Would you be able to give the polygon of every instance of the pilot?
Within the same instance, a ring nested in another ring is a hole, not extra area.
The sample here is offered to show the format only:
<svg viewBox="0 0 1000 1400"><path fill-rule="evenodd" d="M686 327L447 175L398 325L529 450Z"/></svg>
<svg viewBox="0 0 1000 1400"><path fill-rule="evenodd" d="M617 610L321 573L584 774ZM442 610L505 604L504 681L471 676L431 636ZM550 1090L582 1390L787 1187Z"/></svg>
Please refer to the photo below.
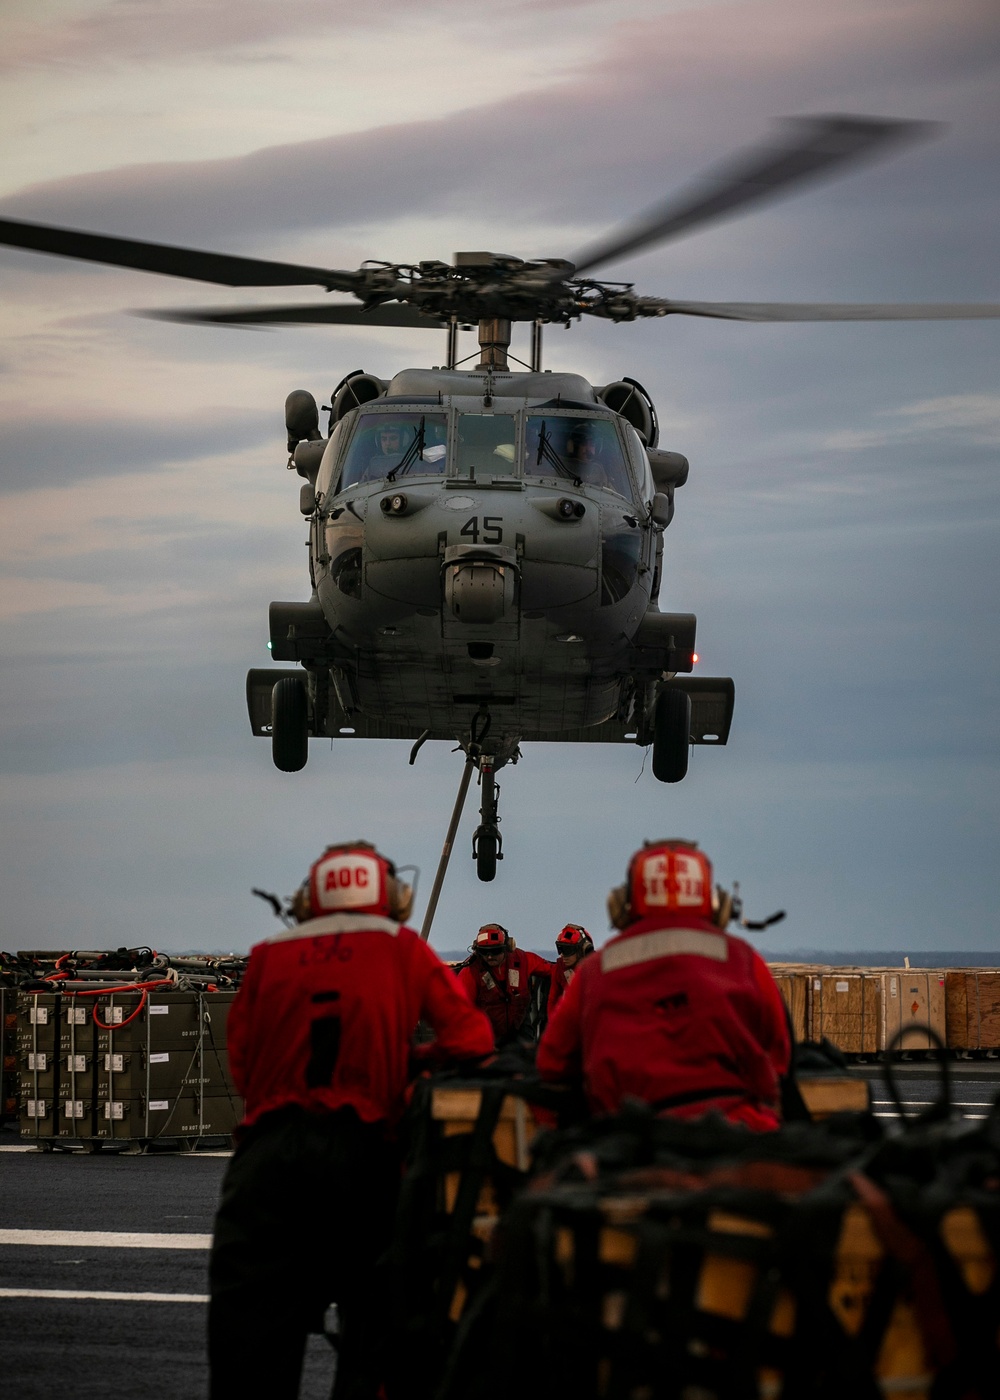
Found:
<svg viewBox="0 0 1000 1400"><path fill-rule="evenodd" d="M409 434L404 434L401 424L390 417L385 420L376 431L374 440L376 449L368 461L363 478L367 480L379 479L386 476L389 471L398 466L404 454Z"/></svg>
<svg viewBox="0 0 1000 1400"><path fill-rule="evenodd" d="M476 1061L494 1052L490 1023L455 984L453 974L406 923L413 891L397 879L394 865L369 844L360 842L330 847L314 865L293 906L300 922L255 946L227 1023L232 1078L246 1105L234 1153L224 1180L210 1259L209 1347L212 1397L297 1396L306 1336L319 1328L326 1307L336 1301L341 1322L335 1396L376 1400L394 1339L386 1335L386 1309L376 1287L376 1263L388 1243L401 1164L393 1130L403 1108L413 1035L420 1020L433 1027L437 1057Z"/></svg>
<svg viewBox="0 0 1000 1400"><path fill-rule="evenodd" d="M546 1013L551 1016L556 1006L572 981L579 964L594 951L594 943L588 931L580 925L566 923L556 940L557 960L553 969Z"/></svg>
<svg viewBox="0 0 1000 1400"><path fill-rule="evenodd" d="M554 965L535 953L517 948L508 932L502 925L491 923L482 926L469 950L471 956L458 972L458 979L471 1001L488 1016L498 1048L517 1041L527 1019L532 999L532 979L550 979Z"/></svg>
<svg viewBox="0 0 1000 1400"><path fill-rule="evenodd" d="M567 434L564 454L567 466L587 484L602 486L607 486L609 478L602 456L601 447L593 424L587 420L574 424Z"/></svg>
<svg viewBox="0 0 1000 1400"><path fill-rule="evenodd" d="M713 891L711 863L694 843L676 840L647 843L631 860L625 884L611 891L608 902L611 923L621 931L581 965L541 1037L536 1064L543 1080L582 1081L593 1114L616 1114L627 1099L642 1101L661 1114L691 1119L713 1111L755 1130L768 1131L779 1125L779 1080L789 1069L790 1047L784 1003L767 966L749 944L723 930L732 904Z"/></svg>

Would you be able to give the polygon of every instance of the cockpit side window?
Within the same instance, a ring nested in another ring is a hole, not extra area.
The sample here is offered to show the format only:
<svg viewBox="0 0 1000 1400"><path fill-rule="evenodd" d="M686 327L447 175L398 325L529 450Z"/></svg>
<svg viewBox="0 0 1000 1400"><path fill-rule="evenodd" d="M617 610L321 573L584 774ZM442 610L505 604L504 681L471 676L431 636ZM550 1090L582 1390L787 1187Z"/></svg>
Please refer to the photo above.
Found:
<svg viewBox="0 0 1000 1400"><path fill-rule="evenodd" d="M444 413L420 413L414 412L360 414L345 460L340 485L341 490L368 481L385 480L396 481L405 476L443 476L446 466L447 419Z"/></svg>
<svg viewBox="0 0 1000 1400"><path fill-rule="evenodd" d="M527 419L525 474L578 480L583 484L609 489L630 501L633 496L633 488L615 426L610 420L598 418L574 418L569 416L532 414Z"/></svg>

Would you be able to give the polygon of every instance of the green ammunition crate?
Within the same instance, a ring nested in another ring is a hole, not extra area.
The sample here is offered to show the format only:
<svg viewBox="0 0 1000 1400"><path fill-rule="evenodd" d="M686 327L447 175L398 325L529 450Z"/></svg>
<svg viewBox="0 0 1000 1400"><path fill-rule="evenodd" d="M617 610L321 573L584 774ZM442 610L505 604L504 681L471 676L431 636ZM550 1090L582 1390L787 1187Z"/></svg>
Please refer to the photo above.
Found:
<svg viewBox="0 0 1000 1400"><path fill-rule="evenodd" d="M96 1105L94 1136L101 1141L153 1141L160 1138L166 1139L229 1136L242 1119L243 1101L230 1091L204 1092L187 1086L179 1092L160 1099L142 1096L104 1100Z"/></svg>
<svg viewBox="0 0 1000 1400"><path fill-rule="evenodd" d="M0 986L0 1126L9 1120L17 1120L19 1087L18 1074L16 994L13 988Z"/></svg>
<svg viewBox="0 0 1000 1400"><path fill-rule="evenodd" d="M221 1052L225 1050L228 1011L236 992L200 993L156 991L150 994L146 1006L135 1019L129 1021L139 1002L139 992L109 993L86 999L96 1002L97 1053L102 1056L107 1053L129 1053L143 1048L148 1052L180 1050L200 1042Z"/></svg>
<svg viewBox="0 0 1000 1400"><path fill-rule="evenodd" d="M168 1097L186 1087L199 1087L208 1092L225 1092L231 1085L227 1052L200 1041L172 1050L147 1050L142 1048L129 1052L109 1051L97 1057L96 1074L96 1095L99 1100L143 1096L154 1099Z"/></svg>

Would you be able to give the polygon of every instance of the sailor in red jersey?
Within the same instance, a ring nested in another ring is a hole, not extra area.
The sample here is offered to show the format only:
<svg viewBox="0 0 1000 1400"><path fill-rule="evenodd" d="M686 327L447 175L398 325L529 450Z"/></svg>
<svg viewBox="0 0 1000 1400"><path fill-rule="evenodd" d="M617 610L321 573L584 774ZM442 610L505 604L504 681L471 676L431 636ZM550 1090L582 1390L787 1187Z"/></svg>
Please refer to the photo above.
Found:
<svg viewBox="0 0 1000 1400"><path fill-rule="evenodd" d="M471 957L458 971L459 981L473 1003L489 1017L497 1047L516 1041L527 1016L531 1003L533 976L549 979L554 965L533 952L514 947L508 931L500 924L484 924L470 948Z"/></svg>
<svg viewBox="0 0 1000 1400"><path fill-rule="evenodd" d="M580 925L566 924L556 939L557 961L553 968L546 1014L550 1017L573 979L580 963L594 951L594 943L588 931Z"/></svg>
<svg viewBox="0 0 1000 1400"><path fill-rule="evenodd" d="M783 1000L766 965L748 943L725 932L713 916L713 903L728 923L728 900L713 896L711 864L692 842L671 841L648 844L632 858L626 884L612 891L608 901L611 920L622 931L581 966L548 1025L538 1049L537 1067L544 1080L582 1080L593 1113L614 1115L630 1097L677 1117L692 1118L713 1110L757 1130L775 1129L779 1122L779 1078L788 1070L790 1046Z"/></svg>
<svg viewBox="0 0 1000 1400"><path fill-rule="evenodd" d="M297 1396L307 1332L318 1329L328 1304L338 1303L340 1332L335 1393L338 1400L374 1400L383 1381L390 1340L383 1336L385 1309L376 1297L375 1266L390 1236L401 1161L391 1133L404 1105L415 1027L423 1019L435 1030L437 1054L456 1060L479 1060L494 1051L489 1022L456 987L452 973L405 922L413 892L397 880L393 865L365 842L327 849L296 901L301 923L256 946L230 1013L228 1039L232 1079L245 1100L245 1115L222 1191L210 1263L209 1338L212 1400L260 1394L271 1400Z"/></svg>

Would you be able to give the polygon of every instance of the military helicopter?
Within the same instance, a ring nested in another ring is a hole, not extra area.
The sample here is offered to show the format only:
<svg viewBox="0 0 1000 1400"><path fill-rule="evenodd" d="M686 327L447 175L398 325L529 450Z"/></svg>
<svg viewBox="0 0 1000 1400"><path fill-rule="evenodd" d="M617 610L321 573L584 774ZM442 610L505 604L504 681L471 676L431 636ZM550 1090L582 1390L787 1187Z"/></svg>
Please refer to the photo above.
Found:
<svg viewBox="0 0 1000 1400"><path fill-rule="evenodd" d="M349 272L195 250L0 219L0 244L230 286L315 285L354 296L355 302L158 312L167 319L213 325L292 324L437 328L446 332L444 365L403 370L387 381L358 370L343 376L330 397L325 435L314 395L296 389L285 404L289 462L301 478L300 509L309 522L310 600L270 605L271 658L296 667L250 670L246 694L253 733L270 737L275 766L291 773L306 765L309 737L412 739L411 764L426 739L457 741L467 759L424 930L429 926L472 772L480 775L481 809L472 848L480 880L493 880L501 854L496 771L519 758L524 741L650 744L655 778L673 784L686 776L690 744L725 745L730 731L735 691L731 678L694 677L696 617L659 608L664 537L690 468L686 456L660 447L655 406L643 386L628 376L597 387L578 374L546 371L542 363L542 328L592 316L616 322L681 315L748 321L892 320L1000 317L998 305L857 305L694 302L639 295L631 283L593 280L594 269L761 203L802 184L928 134L929 124L849 116L794 118L775 141L750 150L690 193L662 202L569 261L472 252L410 265L371 261ZM510 368L512 324L530 325L529 363ZM459 360L459 331L478 330L477 364Z"/></svg>

